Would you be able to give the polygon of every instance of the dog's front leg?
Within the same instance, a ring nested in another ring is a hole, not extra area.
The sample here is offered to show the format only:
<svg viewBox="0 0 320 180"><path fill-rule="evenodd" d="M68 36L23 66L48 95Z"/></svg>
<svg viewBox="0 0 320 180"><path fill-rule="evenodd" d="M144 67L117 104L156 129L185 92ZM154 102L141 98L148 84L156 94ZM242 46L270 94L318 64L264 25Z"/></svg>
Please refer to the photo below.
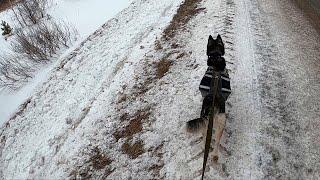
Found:
<svg viewBox="0 0 320 180"><path fill-rule="evenodd" d="M216 161L218 160L218 150L220 145L220 141L225 127L226 121L226 114L224 113L220 113L215 117L214 122L216 128L215 133L215 141L213 155L213 160Z"/></svg>

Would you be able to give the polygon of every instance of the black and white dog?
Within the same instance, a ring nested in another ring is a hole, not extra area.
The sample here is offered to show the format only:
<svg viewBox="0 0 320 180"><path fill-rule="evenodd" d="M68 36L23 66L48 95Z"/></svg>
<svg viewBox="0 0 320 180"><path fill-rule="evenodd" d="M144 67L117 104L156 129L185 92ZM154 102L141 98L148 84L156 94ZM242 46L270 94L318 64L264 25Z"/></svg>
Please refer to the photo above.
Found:
<svg viewBox="0 0 320 180"><path fill-rule="evenodd" d="M226 62L223 56L225 52L224 44L220 35L219 34L215 40L210 34L208 41L207 48L207 54L208 58L207 63L208 67L205 74L202 79L199 87L201 94L203 98L203 102L201 111L200 118L195 119L187 122L187 127L190 132L197 130L206 125L208 121L210 108L214 105L217 112L214 112L214 126L216 130L215 133L215 138L214 155L215 159L217 158L218 148L220 144L220 140L224 129L226 120L225 107L225 102L230 94L231 92L229 75L226 69ZM214 100L211 89L211 84L213 76L213 71L219 72L221 77L219 82L217 95Z"/></svg>

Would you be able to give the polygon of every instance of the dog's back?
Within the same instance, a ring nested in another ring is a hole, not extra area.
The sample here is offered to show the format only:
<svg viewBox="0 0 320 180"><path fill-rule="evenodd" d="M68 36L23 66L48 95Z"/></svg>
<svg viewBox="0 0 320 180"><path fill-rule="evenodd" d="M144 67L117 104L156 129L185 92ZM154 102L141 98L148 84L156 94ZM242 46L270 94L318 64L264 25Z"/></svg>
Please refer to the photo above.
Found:
<svg viewBox="0 0 320 180"><path fill-rule="evenodd" d="M204 97L210 93L211 84L213 76L212 77L213 71L213 67L211 66L209 66L206 71L205 74L202 79L199 86L199 89L201 93L202 97ZM226 69L220 73L221 77L220 82L221 88L220 86L221 92L220 90L222 96L225 100L228 98L231 93L230 79L227 71Z"/></svg>
<svg viewBox="0 0 320 180"><path fill-rule="evenodd" d="M224 49L224 45L219 34L215 41L210 34L208 41L207 48L207 52L208 58L207 63L208 67L200 83L199 88L201 94L204 99L203 100L200 118L195 119L187 122L187 126L188 130L193 131L198 129L204 125L206 120L207 120L210 109L215 101L218 106L219 112L224 113L225 109L225 102L230 94L231 92L229 75L225 67L226 67L225 59L222 57L225 53ZM211 85L213 77L213 71L217 71L220 72L220 77L219 88L217 97L213 100L211 89Z"/></svg>
<svg viewBox="0 0 320 180"><path fill-rule="evenodd" d="M230 80L227 72L225 68L226 64L225 60L222 56L224 55L224 45L219 34L215 41L210 34L208 41L207 48L208 61L207 62L208 67L206 72L200 84L199 88L204 98L203 101L200 118L195 119L187 122L187 127L189 131L197 130L202 127L208 122L208 127L207 131L204 158L204 165L202 177L203 179L203 176L208 155L209 152L213 127L215 127L215 139L213 155L213 160L216 161L218 160L218 149L220 145L220 141L225 127L226 121L225 106L225 102L231 92L230 84ZM213 76L219 74L219 81L215 78L214 83L219 83L214 85L214 87L218 87L218 93L212 91L213 81ZM213 104L214 106L213 110L212 108Z"/></svg>

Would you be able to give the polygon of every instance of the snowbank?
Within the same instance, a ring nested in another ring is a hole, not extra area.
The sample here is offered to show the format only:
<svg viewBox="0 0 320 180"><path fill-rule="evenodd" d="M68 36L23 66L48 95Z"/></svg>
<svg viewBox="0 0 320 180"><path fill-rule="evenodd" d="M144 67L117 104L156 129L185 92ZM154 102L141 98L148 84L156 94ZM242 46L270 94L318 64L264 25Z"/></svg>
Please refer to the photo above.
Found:
<svg viewBox="0 0 320 180"><path fill-rule="evenodd" d="M75 26L78 31L80 36L79 40L75 42L75 46L71 47L70 50L66 49L65 51L67 52L76 47L82 41L88 36L123 9L128 6L131 0L120 0L109 2L111 1L99 0L54 0L52 5L48 13L56 19L62 19L70 24ZM35 88L47 79L48 75L54 66L54 64L50 64L52 65L47 65L37 72L34 79L31 80L25 87L21 89L17 92L0 92L0 126L17 110L18 106L34 93ZM10 24L13 24L12 15L12 10L8 10L0 13L0 20L4 20ZM4 39L1 35L0 40L0 45L1 53L10 52L9 45L10 42L4 40ZM56 61L54 58L52 61Z"/></svg>

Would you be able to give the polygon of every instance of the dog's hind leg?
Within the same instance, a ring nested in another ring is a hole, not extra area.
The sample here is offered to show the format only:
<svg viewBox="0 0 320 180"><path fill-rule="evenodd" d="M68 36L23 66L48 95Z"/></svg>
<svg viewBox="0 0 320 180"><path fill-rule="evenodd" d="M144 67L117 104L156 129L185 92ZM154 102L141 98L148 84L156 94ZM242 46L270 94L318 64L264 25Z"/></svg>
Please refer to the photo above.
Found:
<svg viewBox="0 0 320 180"><path fill-rule="evenodd" d="M214 123L216 128L215 133L215 141L213 155L213 160L216 161L218 160L218 150L220 146L220 141L225 127L226 121L226 114L224 113L220 113L215 116Z"/></svg>

